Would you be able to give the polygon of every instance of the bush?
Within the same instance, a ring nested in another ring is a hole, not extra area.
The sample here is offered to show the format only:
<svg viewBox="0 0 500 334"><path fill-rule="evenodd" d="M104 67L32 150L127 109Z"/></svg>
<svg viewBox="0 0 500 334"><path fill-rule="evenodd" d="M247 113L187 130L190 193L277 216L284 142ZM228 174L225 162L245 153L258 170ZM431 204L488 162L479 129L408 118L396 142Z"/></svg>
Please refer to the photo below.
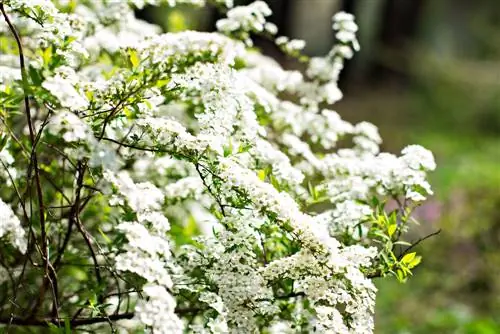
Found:
<svg viewBox="0 0 500 334"><path fill-rule="evenodd" d="M308 58L300 54L305 42L276 36L276 27L265 19L272 13L263 1L231 9L231 1L211 0L222 9L228 7L226 18L217 21L218 33L186 32L160 34L157 27L136 19L132 8L165 2L174 7L176 0L85 1L3 0L0 5L5 24L0 31L1 158L0 225L2 271L0 321L8 328L48 327L65 332L75 328L90 331L143 330L159 333L239 333L270 332L372 333L376 289L371 279L391 275L404 282L420 260L411 245L401 240L411 221L411 211L432 193L425 174L435 168L432 153L417 145L407 146L399 157L379 151L380 138L376 127L369 123L349 124L323 105L336 103L342 96L336 82L344 63L358 48L354 18L348 13L337 13L332 20L338 42L325 57ZM286 70L251 46L254 33L272 39L287 54L308 66L306 74ZM176 1L203 6L203 0Z"/></svg>

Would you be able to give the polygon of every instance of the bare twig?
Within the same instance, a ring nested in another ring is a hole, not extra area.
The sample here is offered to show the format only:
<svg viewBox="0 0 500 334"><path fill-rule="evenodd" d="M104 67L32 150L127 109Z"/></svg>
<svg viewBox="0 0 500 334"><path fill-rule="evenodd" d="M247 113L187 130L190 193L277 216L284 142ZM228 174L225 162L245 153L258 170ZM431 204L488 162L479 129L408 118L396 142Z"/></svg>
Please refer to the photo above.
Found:
<svg viewBox="0 0 500 334"><path fill-rule="evenodd" d="M398 258L399 260L403 258L402 257L408 253L414 248L422 242L428 239L441 233L441 229L438 229L438 230L424 237L420 238L414 242L400 254Z"/></svg>

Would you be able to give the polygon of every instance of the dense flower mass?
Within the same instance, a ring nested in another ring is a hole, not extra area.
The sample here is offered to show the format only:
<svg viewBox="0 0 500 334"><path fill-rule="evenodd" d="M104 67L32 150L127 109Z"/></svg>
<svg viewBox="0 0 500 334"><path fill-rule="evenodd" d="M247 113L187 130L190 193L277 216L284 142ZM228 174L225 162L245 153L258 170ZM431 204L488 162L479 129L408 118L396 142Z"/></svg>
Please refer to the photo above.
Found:
<svg viewBox="0 0 500 334"><path fill-rule="evenodd" d="M232 0L162 0L96 1L0 0L3 21L0 27L0 177L0 235L2 268L10 274L0 279L0 291L13 302L0 304L0 324L75 327L97 332L123 330L160 333L372 333L376 288L371 279L392 275L404 282L420 259L402 239L409 226L412 210L433 193L426 175L437 167L431 152L415 144L402 149L400 156L380 151L381 139L375 125L365 122L350 124L328 107L342 98L337 82L345 61L358 51L357 27L352 14L341 12L332 17L336 43L325 57L308 58L300 53L306 42L278 36L276 26L267 20L273 12L263 0L234 8ZM159 28L134 17L134 9L150 5L178 5L225 7L226 17L219 20L213 33L191 31L161 33ZM253 47L252 34L269 36L284 53L307 63L304 73L288 70Z"/></svg>

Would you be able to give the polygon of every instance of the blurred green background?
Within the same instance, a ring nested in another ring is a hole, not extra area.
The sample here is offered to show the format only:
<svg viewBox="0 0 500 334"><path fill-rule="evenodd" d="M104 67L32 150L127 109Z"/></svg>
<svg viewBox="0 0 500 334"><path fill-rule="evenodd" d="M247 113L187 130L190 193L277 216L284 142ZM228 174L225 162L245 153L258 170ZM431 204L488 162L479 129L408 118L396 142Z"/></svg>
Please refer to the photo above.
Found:
<svg viewBox="0 0 500 334"><path fill-rule="evenodd" d="M307 40L306 54L323 56L334 42L330 16L341 9L355 14L360 28L359 37L362 49L348 65L339 82L346 98L333 107L349 121L369 120L379 126L384 142L384 150L398 153L406 144L418 143L433 151L438 163L438 170L430 177L436 195L415 213L421 224L411 231L410 242L442 228L441 234L421 244L418 249L425 258L413 277L405 285L392 280L377 281L379 291L376 315L376 333L451 333L490 334L500 333L500 0L267 0L274 13L271 21L278 25L280 34ZM191 29L212 30L218 15L215 9L202 10L179 7L175 9L145 9L140 16L163 26L166 31ZM278 53L267 41L256 41L268 54L277 58L289 69L297 64Z"/></svg>

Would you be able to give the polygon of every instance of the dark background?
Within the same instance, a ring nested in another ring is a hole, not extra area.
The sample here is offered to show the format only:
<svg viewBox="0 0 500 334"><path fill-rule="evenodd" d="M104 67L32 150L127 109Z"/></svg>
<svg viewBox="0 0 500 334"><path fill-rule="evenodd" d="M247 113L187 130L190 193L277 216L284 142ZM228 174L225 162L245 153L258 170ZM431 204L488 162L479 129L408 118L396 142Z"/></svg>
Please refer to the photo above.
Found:
<svg viewBox="0 0 500 334"><path fill-rule="evenodd" d="M346 97L332 108L349 121L369 120L379 126L384 141L383 150L397 153L407 144L418 143L433 151L438 163L438 169L430 178L436 194L416 214L421 223L410 234L410 241L440 229L441 234L421 244L418 250L425 256L414 276L405 285L390 279L376 282L380 290L377 301L376 333L452 333L491 334L500 333L500 0L267 0L274 13L270 20L279 26L279 34L305 39L308 44L305 52L310 55L324 55L335 41L331 27L331 16L341 9L355 14L360 27L359 38L362 49L347 66L339 83ZM215 9L196 9L179 7L158 9L147 8L138 15L161 25L167 31L190 29L212 30L218 15ZM285 68L296 68L297 64L279 53L270 43L258 39L257 44L282 63ZM251 1L235 1L242 5Z"/></svg>

